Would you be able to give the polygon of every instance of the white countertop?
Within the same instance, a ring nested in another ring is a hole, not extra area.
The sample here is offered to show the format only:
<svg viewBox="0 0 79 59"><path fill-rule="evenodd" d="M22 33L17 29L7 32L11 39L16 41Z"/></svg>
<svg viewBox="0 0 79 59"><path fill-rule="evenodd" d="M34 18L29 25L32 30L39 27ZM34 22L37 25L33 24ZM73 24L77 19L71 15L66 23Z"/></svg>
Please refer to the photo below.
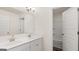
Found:
<svg viewBox="0 0 79 59"><path fill-rule="evenodd" d="M37 35L32 35L32 37L28 37L22 36L19 37L19 34L17 38L15 38L15 41L9 42L9 41L2 43L1 41L0 48L1 49L10 49L23 44L26 43L30 42L39 38L41 38L41 36Z"/></svg>

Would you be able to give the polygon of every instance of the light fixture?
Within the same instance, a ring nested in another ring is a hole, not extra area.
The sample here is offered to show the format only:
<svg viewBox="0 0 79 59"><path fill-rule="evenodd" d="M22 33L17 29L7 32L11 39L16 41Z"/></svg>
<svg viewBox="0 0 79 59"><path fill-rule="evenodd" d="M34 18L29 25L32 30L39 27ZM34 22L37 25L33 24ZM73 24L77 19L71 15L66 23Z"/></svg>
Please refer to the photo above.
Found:
<svg viewBox="0 0 79 59"><path fill-rule="evenodd" d="M33 12L34 13L35 12L35 8L27 7L26 6L26 10L29 12Z"/></svg>

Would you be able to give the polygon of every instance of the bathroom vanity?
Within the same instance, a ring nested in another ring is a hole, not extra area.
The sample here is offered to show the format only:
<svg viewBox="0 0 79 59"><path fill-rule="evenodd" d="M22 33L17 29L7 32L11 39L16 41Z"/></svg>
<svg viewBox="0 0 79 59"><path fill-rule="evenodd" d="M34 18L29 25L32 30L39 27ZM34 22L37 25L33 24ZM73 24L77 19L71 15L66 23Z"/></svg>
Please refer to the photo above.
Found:
<svg viewBox="0 0 79 59"><path fill-rule="evenodd" d="M40 38L36 39L33 40L22 44L9 49L6 50L9 51L42 51L42 39Z"/></svg>
<svg viewBox="0 0 79 59"><path fill-rule="evenodd" d="M2 7L4 8L0 8L0 51L42 51L43 50L42 37L39 35L34 34L36 32L35 29L36 31L35 20L35 16L33 15L36 15L30 12L29 14L25 7L23 7L21 8L25 10L23 11L19 10L21 9L10 7L6 7L8 8ZM30 36L30 35L28 37L28 33L29 34L33 34L31 37Z"/></svg>
<svg viewBox="0 0 79 59"><path fill-rule="evenodd" d="M21 37L17 36L16 35L15 41L3 43L4 44L0 44L0 47L1 51L43 51L43 47L42 40L43 38L40 36L35 35L31 37L19 36Z"/></svg>

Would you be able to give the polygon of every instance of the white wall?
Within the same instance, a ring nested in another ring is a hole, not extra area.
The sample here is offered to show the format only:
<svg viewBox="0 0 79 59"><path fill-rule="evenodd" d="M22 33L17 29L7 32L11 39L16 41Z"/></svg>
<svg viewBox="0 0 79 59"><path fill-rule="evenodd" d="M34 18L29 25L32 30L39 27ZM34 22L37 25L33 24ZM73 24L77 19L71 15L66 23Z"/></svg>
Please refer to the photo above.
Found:
<svg viewBox="0 0 79 59"><path fill-rule="evenodd" d="M79 10L78 12L78 32L79 30Z"/></svg>
<svg viewBox="0 0 79 59"><path fill-rule="evenodd" d="M79 31L79 10L78 12L78 33ZM78 36L78 52L79 50L79 34Z"/></svg>
<svg viewBox="0 0 79 59"><path fill-rule="evenodd" d="M52 32L53 26L52 22L53 24L53 12L52 8L46 8L48 7L44 8L46 7L42 7L40 8L36 8L36 12L35 19L36 17L35 21L37 21L35 23L36 27L35 25L35 30L36 32L34 33L41 34L43 36L44 40L43 39L44 46L44 50L48 51L52 51L53 43L53 36L52 38L53 34L53 30Z"/></svg>
<svg viewBox="0 0 79 59"><path fill-rule="evenodd" d="M53 29L54 33L53 31L54 39L54 40L58 41L62 41L62 28L63 30L62 25L62 12L57 12L59 13L54 13L53 18Z"/></svg>
<svg viewBox="0 0 79 59"><path fill-rule="evenodd" d="M25 18L24 21L24 33L30 33L30 34L34 33L34 27L35 29L34 25L35 27L34 23L35 19L34 21L34 15L30 13L29 15L29 13L24 15L26 16L23 18Z"/></svg>

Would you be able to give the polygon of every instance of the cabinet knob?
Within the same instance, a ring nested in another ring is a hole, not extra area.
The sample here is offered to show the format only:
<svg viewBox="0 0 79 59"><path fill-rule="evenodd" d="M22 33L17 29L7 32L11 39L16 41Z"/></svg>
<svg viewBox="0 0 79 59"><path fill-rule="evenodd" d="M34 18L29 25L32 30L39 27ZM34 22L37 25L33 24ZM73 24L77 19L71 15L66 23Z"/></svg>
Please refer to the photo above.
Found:
<svg viewBox="0 0 79 59"><path fill-rule="evenodd" d="M76 33L79 35L79 32Z"/></svg>
<svg viewBox="0 0 79 59"><path fill-rule="evenodd" d="M39 46L39 44L36 44L36 46Z"/></svg>
<svg viewBox="0 0 79 59"><path fill-rule="evenodd" d="M63 35L65 34L60 34Z"/></svg>

